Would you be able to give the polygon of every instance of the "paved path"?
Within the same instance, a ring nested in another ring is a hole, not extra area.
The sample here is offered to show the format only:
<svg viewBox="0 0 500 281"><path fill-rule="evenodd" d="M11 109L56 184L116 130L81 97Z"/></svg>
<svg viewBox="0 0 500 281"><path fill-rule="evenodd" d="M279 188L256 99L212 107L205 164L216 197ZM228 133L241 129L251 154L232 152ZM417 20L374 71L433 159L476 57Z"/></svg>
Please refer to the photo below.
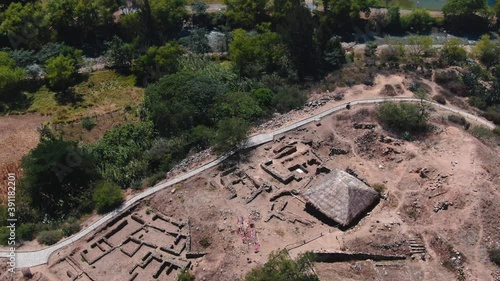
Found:
<svg viewBox="0 0 500 281"><path fill-rule="evenodd" d="M113 218L119 213L125 210L139 201L159 191L196 175L219 164L229 157L234 152L230 152L209 163L180 176L146 190L138 194L114 211L105 215L78 233L49 247L40 250L21 252L16 252L16 267L19 268L36 266L47 263L49 256L56 251L80 239ZM252 136L247 139L242 147L250 148L272 141L274 136L280 134L293 130L299 127L322 118L332 113L346 109L347 102L343 104L332 108L288 126L276 130L271 132ZM429 101L425 102L459 114L469 119L474 120L491 129L496 128L493 124L481 118L463 111L442 105ZM379 98L365 100L351 101L350 104L353 107L358 104L366 104L381 103L389 101L416 102L420 102L420 99L406 98ZM0 257L8 257L8 252L0 252Z"/></svg>

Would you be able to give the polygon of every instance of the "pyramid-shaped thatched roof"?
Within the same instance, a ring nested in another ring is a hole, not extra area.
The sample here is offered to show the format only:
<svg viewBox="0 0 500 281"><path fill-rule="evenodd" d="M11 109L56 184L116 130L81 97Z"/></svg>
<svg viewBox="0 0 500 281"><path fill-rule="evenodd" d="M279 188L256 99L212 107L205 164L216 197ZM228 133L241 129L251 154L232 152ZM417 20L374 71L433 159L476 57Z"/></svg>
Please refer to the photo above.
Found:
<svg viewBox="0 0 500 281"><path fill-rule="evenodd" d="M321 178L320 183L310 188L303 194L305 199L316 209L331 219L344 226L350 225L353 220L374 203L378 196L375 190L356 178L341 170L337 169L333 169L329 174L325 175L325 178Z"/></svg>

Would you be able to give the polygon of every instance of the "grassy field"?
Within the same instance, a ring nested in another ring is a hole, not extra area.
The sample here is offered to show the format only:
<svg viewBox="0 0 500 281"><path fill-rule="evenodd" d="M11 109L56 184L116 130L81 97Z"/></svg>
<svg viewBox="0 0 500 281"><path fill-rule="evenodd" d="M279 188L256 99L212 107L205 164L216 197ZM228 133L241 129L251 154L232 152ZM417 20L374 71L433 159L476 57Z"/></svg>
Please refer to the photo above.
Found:
<svg viewBox="0 0 500 281"><path fill-rule="evenodd" d="M101 71L89 75L87 79L75 86L75 94L73 98L70 102L65 101L61 103L61 98L55 93L44 87L33 93L29 93L28 97L33 101L27 111L30 112L36 112L45 115L51 115L53 123L67 122L77 120L89 116L93 116L105 114L121 108L134 107L143 101L144 90L135 86L135 76L123 76L111 71Z"/></svg>

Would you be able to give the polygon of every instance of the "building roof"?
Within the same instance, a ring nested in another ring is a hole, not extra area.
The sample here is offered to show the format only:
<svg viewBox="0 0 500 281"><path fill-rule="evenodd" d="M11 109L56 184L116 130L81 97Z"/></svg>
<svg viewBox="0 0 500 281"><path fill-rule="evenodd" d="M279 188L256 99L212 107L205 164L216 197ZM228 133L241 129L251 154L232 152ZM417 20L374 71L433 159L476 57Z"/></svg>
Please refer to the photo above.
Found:
<svg viewBox="0 0 500 281"><path fill-rule="evenodd" d="M321 178L320 183L308 189L303 195L306 200L319 211L331 219L344 226L350 225L354 219L372 205L378 196L376 191L358 179L343 171L338 169L333 169L330 173L326 174L325 178Z"/></svg>

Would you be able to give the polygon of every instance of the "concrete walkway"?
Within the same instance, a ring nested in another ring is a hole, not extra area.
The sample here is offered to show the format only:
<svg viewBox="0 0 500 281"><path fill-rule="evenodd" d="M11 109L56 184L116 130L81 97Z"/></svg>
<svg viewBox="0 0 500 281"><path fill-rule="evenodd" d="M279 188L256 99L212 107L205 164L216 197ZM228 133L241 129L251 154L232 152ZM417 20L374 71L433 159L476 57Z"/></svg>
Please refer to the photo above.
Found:
<svg viewBox="0 0 500 281"><path fill-rule="evenodd" d="M16 268L31 267L47 263L50 255L56 251L80 239L110 220L139 201L159 191L196 175L219 164L235 152L230 152L217 159L196 169L146 190L138 194L114 211L105 215L78 233L51 246L40 250L20 252L16 252ZM355 109L354 105L381 103L389 101L412 102L421 102L421 99L407 98L379 98L373 99L360 100L342 104L288 126L276 130L271 132L252 136L248 138L241 147L250 148L272 141L275 135L281 134L295 129L304 125L318 120L330 114L346 109L346 105L349 104ZM494 129L495 125L490 122L479 117L457 109L435 103L430 101L424 100L427 103L461 115L468 119L473 120L490 129ZM0 257L8 257L8 252L2 251Z"/></svg>

